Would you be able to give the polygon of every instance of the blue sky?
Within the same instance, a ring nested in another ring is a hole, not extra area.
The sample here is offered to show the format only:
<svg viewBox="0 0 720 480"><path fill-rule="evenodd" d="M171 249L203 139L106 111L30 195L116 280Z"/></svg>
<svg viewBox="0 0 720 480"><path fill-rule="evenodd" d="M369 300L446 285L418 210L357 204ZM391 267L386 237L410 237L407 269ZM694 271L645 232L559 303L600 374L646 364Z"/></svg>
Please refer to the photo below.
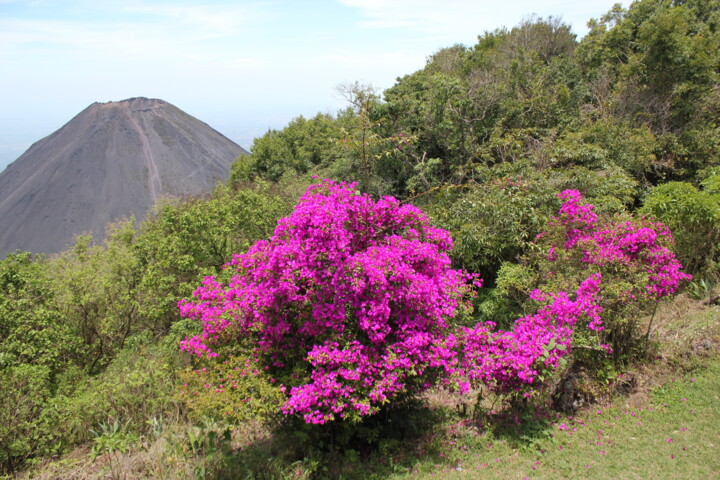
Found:
<svg viewBox="0 0 720 480"><path fill-rule="evenodd" d="M382 90L393 85L396 78L423 68L426 58L441 48L457 44L473 45L482 32L515 25L531 14L561 17L580 38L587 32L586 21L606 13L616 0L219 0L209 1L187 0L0 0L0 171L36 141L53 132L94 101L115 101L137 96L164 99L205 122L249 150L253 139L271 128L281 128L297 115L311 116L319 112L335 112L345 105L336 92L337 85L359 81Z"/></svg>

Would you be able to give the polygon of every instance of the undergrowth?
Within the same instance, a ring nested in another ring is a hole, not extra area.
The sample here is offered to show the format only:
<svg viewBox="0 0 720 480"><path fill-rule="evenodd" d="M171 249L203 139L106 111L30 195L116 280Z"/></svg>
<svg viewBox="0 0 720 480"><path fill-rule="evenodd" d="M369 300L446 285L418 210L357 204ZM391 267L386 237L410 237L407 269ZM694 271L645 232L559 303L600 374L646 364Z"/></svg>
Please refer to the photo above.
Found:
<svg viewBox="0 0 720 480"><path fill-rule="evenodd" d="M683 296L661 306L654 319L646 357L595 388L604 393L572 415L554 411L550 394L528 401L510 401L478 390L469 396L434 389L418 400L404 402L355 424L308 425L291 421L271 427L252 421L233 426L215 421L191 422L183 415L147 418L142 430L120 423L98 423L88 442L60 458L48 459L14 478L57 479L234 479L404 478L408 477L477 478L478 472L485 478L649 478L673 471L674 478L712 478L719 470L716 452L720 445L717 431L720 366L717 351L720 340L720 309Z"/></svg>

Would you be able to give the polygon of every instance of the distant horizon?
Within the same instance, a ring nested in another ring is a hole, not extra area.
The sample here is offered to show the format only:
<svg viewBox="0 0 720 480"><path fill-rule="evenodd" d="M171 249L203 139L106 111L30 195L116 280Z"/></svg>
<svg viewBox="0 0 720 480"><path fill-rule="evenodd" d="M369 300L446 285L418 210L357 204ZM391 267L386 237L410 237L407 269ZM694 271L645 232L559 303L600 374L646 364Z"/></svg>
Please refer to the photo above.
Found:
<svg viewBox="0 0 720 480"><path fill-rule="evenodd" d="M290 3L277 0L178 0L172 3L156 0L108 0L100 3L89 0L0 0L0 69L8 74L0 76L0 173L34 143L56 131L94 102L120 101L134 97L158 98L170 103L207 124L249 151L254 140L272 129L281 129L297 116L312 117L319 113L335 113L346 105L335 92L336 86L357 81L383 91L395 84L396 79L425 67L426 58L441 49L456 44L472 46L484 32L513 27L529 16L562 18L580 39L587 31L586 22L610 11L615 0L578 2L567 0L507 0L500 11L495 2L472 0L317 0Z"/></svg>

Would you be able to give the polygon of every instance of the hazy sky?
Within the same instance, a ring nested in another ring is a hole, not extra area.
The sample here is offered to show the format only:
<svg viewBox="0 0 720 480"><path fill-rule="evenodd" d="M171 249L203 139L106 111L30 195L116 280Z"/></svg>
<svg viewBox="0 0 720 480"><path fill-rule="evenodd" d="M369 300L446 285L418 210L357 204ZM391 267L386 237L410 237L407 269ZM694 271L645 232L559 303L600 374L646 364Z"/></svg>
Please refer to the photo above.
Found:
<svg viewBox="0 0 720 480"><path fill-rule="evenodd" d="M587 31L586 22L607 12L616 0L172 0L0 0L0 171L36 141L52 133L93 102L115 101L138 96L164 99L205 122L249 150L253 139L271 128L281 128L298 115L312 116L319 112L334 112L345 105L334 89L340 84L359 81L382 90L393 85L396 78L423 68L427 57L441 48L457 44L473 45L480 34L503 26L512 27L531 14L561 17L581 38Z"/></svg>

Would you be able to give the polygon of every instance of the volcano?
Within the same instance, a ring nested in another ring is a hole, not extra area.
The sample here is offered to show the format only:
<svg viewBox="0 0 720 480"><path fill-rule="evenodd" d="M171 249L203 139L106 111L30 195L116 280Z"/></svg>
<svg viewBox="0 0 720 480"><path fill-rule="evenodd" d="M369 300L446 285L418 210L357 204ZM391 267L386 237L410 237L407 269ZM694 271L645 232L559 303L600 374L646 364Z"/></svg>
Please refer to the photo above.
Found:
<svg viewBox="0 0 720 480"><path fill-rule="evenodd" d="M0 174L0 258L17 249L38 253L53 254L64 250L71 245L78 234L91 234L96 241L104 239L107 223L133 216L140 222L161 197L195 196L210 192L217 183L228 178L230 167L239 156L249 154L244 149L204 123L165 101L140 97L116 102L92 104L55 132L35 143Z"/></svg>

